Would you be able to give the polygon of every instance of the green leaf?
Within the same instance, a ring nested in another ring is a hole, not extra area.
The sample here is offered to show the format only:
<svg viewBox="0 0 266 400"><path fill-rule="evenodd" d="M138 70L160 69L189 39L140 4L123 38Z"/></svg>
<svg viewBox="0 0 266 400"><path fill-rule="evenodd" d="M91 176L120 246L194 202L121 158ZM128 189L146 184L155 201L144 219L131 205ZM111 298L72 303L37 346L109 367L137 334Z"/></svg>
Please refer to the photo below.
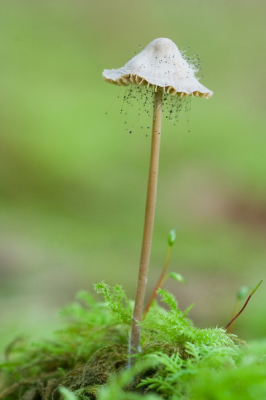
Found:
<svg viewBox="0 0 266 400"><path fill-rule="evenodd" d="M176 311L178 310L178 304L173 294L161 288L156 292L161 296L162 303L163 302L169 306L171 310Z"/></svg>
<svg viewBox="0 0 266 400"><path fill-rule="evenodd" d="M194 307L195 303L193 303L190 305L184 310L183 315L185 317L189 314L190 310Z"/></svg>
<svg viewBox="0 0 266 400"><path fill-rule="evenodd" d="M179 282L186 283L185 279L179 274L174 272L172 272L168 274L168 277L173 279Z"/></svg>

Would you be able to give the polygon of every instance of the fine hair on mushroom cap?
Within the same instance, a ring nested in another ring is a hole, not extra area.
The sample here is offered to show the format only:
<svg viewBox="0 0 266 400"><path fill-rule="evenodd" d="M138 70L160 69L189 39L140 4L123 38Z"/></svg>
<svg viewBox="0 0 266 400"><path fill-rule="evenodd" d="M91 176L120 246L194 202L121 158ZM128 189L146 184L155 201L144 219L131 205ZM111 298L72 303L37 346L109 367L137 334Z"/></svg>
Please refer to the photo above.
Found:
<svg viewBox="0 0 266 400"><path fill-rule="evenodd" d="M152 93L153 97L152 108L153 112L152 135L149 174L145 213L143 235L138 280L133 314L130 340L129 347L129 354L133 355L140 350L140 324L142 317L150 256L156 202L161 131L162 107L164 101L167 104L168 99L177 99L177 116L181 105L181 99L189 97L202 97L207 99L213 95L212 91L201 85L195 75L196 70L193 64L189 64L182 55L175 44L170 39L160 38L152 41L147 47L125 64L122 68L103 71L103 79L107 82L121 86L129 86L128 95L125 95L125 99L131 99L134 87L143 88L139 92L140 96L144 102L144 107L148 99L148 93ZM173 113L173 109L169 109L169 114Z"/></svg>

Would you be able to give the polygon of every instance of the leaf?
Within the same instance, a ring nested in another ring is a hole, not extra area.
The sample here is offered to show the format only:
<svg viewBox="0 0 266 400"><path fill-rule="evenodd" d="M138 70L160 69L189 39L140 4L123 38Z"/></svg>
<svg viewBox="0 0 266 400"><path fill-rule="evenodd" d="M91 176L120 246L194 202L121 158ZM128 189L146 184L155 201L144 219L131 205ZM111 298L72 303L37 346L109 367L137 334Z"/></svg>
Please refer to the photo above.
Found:
<svg viewBox="0 0 266 400"><path fill-rule="evenodd" d="M174 272L172 272L168 274L168 277L173 279L179 282L186 283L185 279L179 274Z"/></svg>
<svg viewBox="0 0 266 400"><path fill-rule="evenodd" d="M178 311L178 304L173 294L163 289L159 289L157 293L161 296L161 298L162 302L163 302L169 306L172 311Z"/></svg>
<svg viewBox="0 0 266 400"><path fill-rule="evenodd" d="M193 303L187 307L183 313L184 317L185 317L189 314L190 310L194 307L195 303Z"/></svg>

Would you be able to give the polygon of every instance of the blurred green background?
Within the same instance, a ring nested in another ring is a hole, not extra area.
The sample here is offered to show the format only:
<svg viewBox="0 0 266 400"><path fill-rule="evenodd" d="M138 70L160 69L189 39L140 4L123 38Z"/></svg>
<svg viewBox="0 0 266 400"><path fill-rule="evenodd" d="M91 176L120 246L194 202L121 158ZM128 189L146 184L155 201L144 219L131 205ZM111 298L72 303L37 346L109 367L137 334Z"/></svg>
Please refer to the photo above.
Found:
<svg viewBox="0 0 266 400"><path fill-rule="evenodd" d="M79 289L93 290L92 284L102 280L110 284L122 284L130 297L134 298L141 243L149 160L150 138L138 123L131 136L125 129L125 115L120 115L121 99L116 99L121 89L103 82L101 75L103 69L119 68L139 51L139 43L144 47L156 37L169 37L190 56L198 54L202 62L201 83L215 92L210 100L193 98L189 126L184 115L176 127L165 119L163 124L157 206L148 287L150 294L161 270L167 249L167 236L170 229L178 225L177 238L168 270L181 273L189 283L185 286L169 281L166 287L175 293L182 309L195 302L191 316L197 326L224 326L230 319L237 291L241 285L249 285L251 289L265 276L266 250L266 147L265 88L266 1L158 0L134 1L86 0L0 0L0 305L0 349L18 334L28 334L32 337L49 337L53 329L60 327L56 311L71 302ZM235 332L245 339L265 337L266 324L265 313L266 290L264 282L235 325Z"/></svg>

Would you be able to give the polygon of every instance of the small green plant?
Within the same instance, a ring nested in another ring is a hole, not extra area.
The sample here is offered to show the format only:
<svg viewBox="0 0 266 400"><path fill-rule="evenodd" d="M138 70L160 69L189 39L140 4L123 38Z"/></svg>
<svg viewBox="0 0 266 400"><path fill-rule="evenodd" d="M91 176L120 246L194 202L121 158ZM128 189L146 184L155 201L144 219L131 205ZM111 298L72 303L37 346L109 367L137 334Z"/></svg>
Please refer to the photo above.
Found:
<svg viewBox="0 0 266 400"><path fill-rule="evenodd" d="M244 305L238 313L232 319L226 326L224 329L227 330L230 326L238 317L244 310L252 296L256 291L261 284L262 283L262 279L257 286L256 286L248 297ZM245 296L244 295L245 290L242 287L242 290L238 292L238 298L240 298L240 299Z"/></svg>
<svg viewBox="0 0 266 400"><path fill-rule="evenodd" d="M174 296L166 290L159 289L158 294L168 310L154 301L145 320L141 322L141 342L142 352L134 355L134 365L128 370L128 337L130 333L133 302L129 300L120 286L110 287L102 282L94 286L96 291L103 296L104 301L98 302L86 292L80 292L75 302L59 313L66 322L65 328L56 332L52 340L29 343L21 339L14 341L8 350L7 359L0 364L0 399L9 400L83 400L87 399L108 400L156 400L160 398L172 400L211 398L215 400L240 398L235 388L235 382L242 385L250 395L241 399L257 400L261 394L265 394L266 350L266 342L248 347L234 335L228 334L221 328L196 329L188 318L189 309L181 311ZM210 389L210 379L217 383L217 388Z"/></svg>
<svg viewBox="0 0 266 400"><path fill-rule="evenodd" d="M247 294L249 290L250 289L246 286L242 286L238 291L236 295L236 299L233 310L232 315L232 320L237 313L239 309L240 305L240 304L243 299ZM229 326L227 330L228 333L232 333L233 332L234 320Z"/></svg>
<svg viewBox="0 0 266 400"><path fill-rule="evenodd" d="M157 283L147 304L144 309L142 320L144 320L149 310L152 303L155 298L159 288L165 283L168 278L171 278L179 282L180 282L184 283L185 281L183 277L179 274L174 272L172 272L165 276L166 270L167 269L171 254L173 246L175 242L176 238L176 229L173 229L169 232L168 237L168 249L166 257L162 271Z"/></svg>

